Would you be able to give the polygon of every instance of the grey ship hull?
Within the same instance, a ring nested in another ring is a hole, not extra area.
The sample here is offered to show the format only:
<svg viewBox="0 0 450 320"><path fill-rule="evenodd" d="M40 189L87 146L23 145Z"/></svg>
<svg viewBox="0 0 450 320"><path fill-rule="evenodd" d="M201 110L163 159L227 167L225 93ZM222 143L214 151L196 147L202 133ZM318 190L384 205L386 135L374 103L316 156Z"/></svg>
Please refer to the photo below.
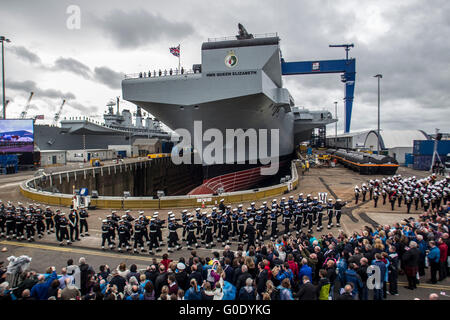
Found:
<svg viewBox="0 0 450 320"><path fill-rule="evenodd" d="M83 139L83 134L71 134L59 127L54 127L46 125L34 125L34 137L35 145L41 150L71 150L92 149L107 149L109 145L130 145L130 137L122 135L95 134L86 135L86 139ZM137 137L132 135L131 140L131 144Z"/></svg>
<svg viewBox="0 0 450 320"><path fill-rule="evenodd" d="M283 173L284 168L289 166L288 158L294 153L294 116L290 109L295 105L288 90L282 87L279 41L278 36L268 38L212 42L202 43L202 70L200 74L188 74L163 77L127 78L122 82L123 98L137 105L152 114L172 129L185 129L190 134L193 147L204 157L206 148L212 141L203 141L202 136L208 129L219 130L224 140L222 148L223 156L217 163L206 161L202 158L204 184L189 194L208 194L217 192L221 187L226 192L249 188L275 176L264 176L259 169L269 157L277 156L277 164ZM227 143L227 130L253 129L257 132L278 130L279 138L272 146L270 134L264 142L247 144L245 151L238 151ZM195 121L201 121L202 127L199 136L194 128ZM239 159L245 159L244 164L240 163ZM274 154L272 150L278 150L278 154Z"/></svg>

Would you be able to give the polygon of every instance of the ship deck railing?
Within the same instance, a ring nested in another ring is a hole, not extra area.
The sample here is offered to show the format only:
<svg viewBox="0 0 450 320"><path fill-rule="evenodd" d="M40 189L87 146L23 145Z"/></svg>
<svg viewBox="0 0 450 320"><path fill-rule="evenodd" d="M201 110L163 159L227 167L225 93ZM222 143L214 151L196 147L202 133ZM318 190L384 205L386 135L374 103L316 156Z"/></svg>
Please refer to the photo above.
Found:
<svg viewBox="0 0 450 320"><path fill-rule="evenodd" d="M140 132L138 133L159 134L164 135L168 134L168 133L160 129L161 130L155 129L148 129L144 127L142 128L131 128L119 127L108 125L104 123L90 119L84 116L79 116L81 117L74 117L64 118L63 122L64 121L68 122L73 121L81 121L85 122L99 126L118 131L124 131L132 133L135 133Z"/></svg>
<svg viewBox="0 0 450 320"><path fill-rule="evenodd" d="M235 36L229 36L225 37L209 38L208 37L208 42L213 42L226 41L237 40L237 37ZM261 34L253 34L253 38L265 38L272 37L276 37L279 35L276 33L265 33Z"/></svg>
<svg viewBox="0 0 450 320"><path fill-rule="evenodd" d="M150 78L172 77L189 76L196 74L200 74L202 72L191 70L193 69L186 70L182 70L182 73L180 70L176 69L172 69L172 73L170 70L160 70L156 71L156 70L145 72L133 73L124 75L124 79ZM150 77L149 75L150 72Z"/></svg>

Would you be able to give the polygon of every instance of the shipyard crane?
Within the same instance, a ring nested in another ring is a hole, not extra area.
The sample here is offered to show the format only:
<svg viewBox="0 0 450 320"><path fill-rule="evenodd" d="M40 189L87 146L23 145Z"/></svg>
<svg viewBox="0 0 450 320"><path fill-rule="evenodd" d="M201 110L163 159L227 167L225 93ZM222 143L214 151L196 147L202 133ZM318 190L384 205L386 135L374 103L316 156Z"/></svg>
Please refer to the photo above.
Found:
<svg viewBox="0 0 450 320"><path fill-rule="evenodd" d="M27 113L30 107L30 104L34 94L34 92L31 92L26 105L23 111L21 112L20 119L25 119L27 115Z"/></svg>
<svg viewBox="0 0 450 320"><path fill-rule="evenodd" d="M57 125L58 122L61 115L62 110L64 105L66 101L65 99L64 99L58 111L55 115L53 122L53 125Z"/></svg>
<svg viewBox="0 0 450 320"><path fill-rule="evenodd" d="M348 53L351 47L354 47L354 44L343 44L341 45L328 45L331 47L344 47L346 51L346 59L336 60L325 60L286 62L281 57L282 73L284 75L317 74L332 73L341 73L341 81L345 83L345 131L343 132L348 133L350 130L351 118L354 92L356 69L356 60L353 58L348 59Z"/></svg>

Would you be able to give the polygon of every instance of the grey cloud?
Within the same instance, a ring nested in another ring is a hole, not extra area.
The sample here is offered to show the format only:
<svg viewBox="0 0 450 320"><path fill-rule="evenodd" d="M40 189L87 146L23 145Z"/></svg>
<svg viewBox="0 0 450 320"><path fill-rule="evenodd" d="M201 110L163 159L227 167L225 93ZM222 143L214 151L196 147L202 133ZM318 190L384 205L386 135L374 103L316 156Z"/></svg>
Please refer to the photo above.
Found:
<svg viewBox="0 0 450 320"><path fill-rule="evenodd" d="M30 80L24 81L18 81L10 80L6 82L6 86L10 89L18 91L22 91L28 93L32 91L35 93L35 97L38 98L65 99L68 100L74 99L75 101L76 97L73 93L69 92L62 92L62 91L50 88L51 89L43 89L37 86L35 82Z"/></svg>
<svg viewBox="0 0 450 320"><path fill-rule="evenodd" d="M86 79L90 79L91 77L91 72L90 68L86 65L75 59L71 58L63 58L61 57L56 60L52 69L56 71L63 70L79 75Z"/></svg>
<svg viewBox="0 0 450 320"><path fill-rule="evenodd" d="M179 40L194 33L194 27L189 23L172 21L163 17L158 14L154 14L142 9L125 12L119 9L115 9L103 17L97 20L97 24L103 31L114 43L119 48L135 48L148 45L161 39L175 39Z"/></svg>
<svg viewBox="0 0 450 320"><path fill-rule="evenodd" d="M40 57L23 46L14 46L10 48L11 52L21 59L31 63L41 64L41 60Z"/></svg>
<svg viewBox="0 0 450 320"><path fill-rule="evenodd" d="M94 71L94 79L99 82L107 86L112 89L120 89L121 87L121 82L123 78L123 74L119 72L114 71L111 69L107 67L96 67Z"/></svg>
<svg viewBox="0 0 450 320"><path fill-rule="evenodd" d="M99 109L99 107L93 106L88 106L80 103L76 101L72 101L68 102L68 104L72 109L76 110L78 114L88 115L98 113Z"/></svg>

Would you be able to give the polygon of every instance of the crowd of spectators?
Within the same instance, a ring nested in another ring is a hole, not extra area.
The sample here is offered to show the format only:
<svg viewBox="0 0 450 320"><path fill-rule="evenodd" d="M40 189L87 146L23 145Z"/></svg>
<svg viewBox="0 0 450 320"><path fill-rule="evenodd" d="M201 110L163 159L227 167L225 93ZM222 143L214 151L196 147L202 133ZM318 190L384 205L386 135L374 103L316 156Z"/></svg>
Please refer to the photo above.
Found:
<svg viewBox="0 0 450 320"><path fill-rule="evenodd" d="M436 283L445 279L449 273L448 257L449 235L448 215L450 202L439 212L429 210L417 219L410 217L391 226L387 225L373 229L367 226L358 232L347 234L342 231L335 237L331 232L320 237L304 233L294 236L283 236L274 241L261 243L245 251L241 244L235 252L226 246L224 252L212 251L209 257L200 257L194 249L189 256L172 261L166 253L160 261L155 258L145 270L138 270L136 265L127 266L122 262L116 269L103 264L97 271L82 258L76 266L71 259L58 275L52 266L42 274L30 270L22 273L16 286L10 289L5 269L1 269L0 300L195 300L352 300L385 299L390 295L398 295L398 276L404 274L408 281L407 289L414 290L419 282ZM380 271L380 281L370 282L372 265Z"/></svg>

